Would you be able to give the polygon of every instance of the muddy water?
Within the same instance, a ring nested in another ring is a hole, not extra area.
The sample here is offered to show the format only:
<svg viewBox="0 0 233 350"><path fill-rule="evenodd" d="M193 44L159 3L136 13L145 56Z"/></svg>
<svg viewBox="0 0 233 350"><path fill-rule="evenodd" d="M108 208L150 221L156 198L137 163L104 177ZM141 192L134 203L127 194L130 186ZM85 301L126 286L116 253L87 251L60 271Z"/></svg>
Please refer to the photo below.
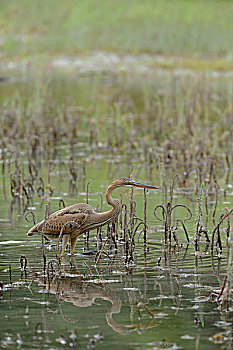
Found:
<svg viewBox="0 0 233 350"><path fill-rule="evenodd" d="M8 349L29 349L36 348L59 349L67 348L126 349L195 349L231 349L232 337L232 309L218 303L216 299L224 282L229 256L225 245L226 239L223 235L223 253L219 255L219 250L211 254L210 247L202 236L199 251L195 252L194 242L197 205L197 196L194 190L189 196L185 195L182 188L174 190L174 202L187 205L194 215L186 225L190 240L189 245L181 227L178 231L178 247L172 239L172 245L165 246L163 238L164 224L153 216L155 206L162 203L162 193L151 191L147 194L147 246L143 246L143 232L136 234L133 260L127 262L123 233L119 232L116 250L112 241L108 241L101 257L96 265L97 240L95 231L90 233L89 242L84 235L78 241L73 260L68 254L62 259L60 269L55 261L57 257L57 247L50 242L45 244L46 262L52 261L44 277L43 272L44 267L40 237L27 238L26 233L32 224L27 222L24 217L25 208L18 196L13 199L10 190L9 172L5 171L5 175L1 175L0 196L0 256L1 262L0 279L3 283L0 296L1 314L0 347ZM44 182L48 184L42 197L35 194L26 209L34 212L38 221L44 217L46 203L50 205L50 212L58 210L60 198L64 200L66 206L78 202L87 202L87 184L90 178L88 193L88 203L100 211L102 195L104 211L109 209L103 197L107 186L112 180L121 176L128 176L132 165L124 163L121 155L110 156L103 152L90 153L89 134L87 129L79 140L79 151L78 158L86 157L85 173L80 171L78 184L73 188L69 172L62 174L57 162L48 176L48 163L44 162L41 167L40 172ZM69 80L64 73L55 86L52 78L50 83L59 98L69 105L70 97L80 100L84 106L89 104L89 93L95 96L96 80L90 73L74 82L74 77L69 75ZM3 101L16 91L30 100L30 76L28 81L6 82L1 88ZM134 174L138 174L137 180L151 182L155 185L161 185L161 175L158 170L154 170L149 180L146 168L137 161L134 165ZM144 219L144 193L138 189L134 191L134 200L136 204L136 215ZM124 81L124 77L110 76L105 73L101 80L102 88L108 99L108 89L120 80ZM225 206L232 207L232 195L229 189L227 196L221 198L217 208L216 219L220 216ZM129 201L131 194L130 189L116 190L114 194L130 207ZM127 83L131 86L133 95L138 97L138 108L142 109L137 88L127 77ZM69 164L69 146L64 145L62 151L65 165ZM186 218L186 210L181 207L175 217ZM217 91L228 89L228 83L221 82L217 86ZM159 80L157 89L164 95L164 83ZM213 213L214 201L209 202L209 211ZM105 241L107 228L102 228L102 234ZM14 171L14 161L10 165L10 171ZM104 102L102 98L96 113ZM106 118L106 123L111 124L111 119ZM212 224L207 232L211 234ZM77 159L78 166L83 163ZM165 80L170 80L169 73ZM69 107L73 107L73 101ZM25 268L25 256L27 261Z"/></svg>

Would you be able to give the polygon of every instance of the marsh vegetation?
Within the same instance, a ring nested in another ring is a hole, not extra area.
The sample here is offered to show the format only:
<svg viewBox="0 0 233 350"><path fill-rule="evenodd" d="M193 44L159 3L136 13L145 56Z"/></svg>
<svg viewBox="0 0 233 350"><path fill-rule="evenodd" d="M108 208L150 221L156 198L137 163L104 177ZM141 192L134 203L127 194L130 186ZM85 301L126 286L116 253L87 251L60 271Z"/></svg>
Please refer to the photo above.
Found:
<svg viewBox="0 0 233 350"><path fill-rule="evenodd" d="M232 188L232 85L228 77L204 74L186 75L170 72L161 76L156 70L141 74L112 73L104 71L84 73L76 76L71 72L54 70L47 76L39 75L37 70L32 70L25 81L7 84L7 95L11 90L11 97L2 95L1 124L1 191L3 200L1 204L2 217L3 297L7 302L4 309L4 324L2 345L9 347L15 342L26 346L33 338L35 347L40 337L40 344L56 344L107 347L110 341L117 349L120 334L128 334L120 340L123 348L133 341L142 347L159 346L166 348L178 344L186 348L186 343L200 342L212 349L218 342L231 344L230 319L232 278L231 273L232 255L230 239L231 234ZM112 181L121 175L159 185L161 189L159 193L131 191L119 191L118 195L122 202L122 210L117 223L79 237L75 258L61 259L57 245L40 241L39 237L32 240L26 239L26 233L35 220L39 221L51 212L76 202L88 202L99 212L107 209L104 196L105 188ZM91 307L90 316L98 306L93 303L95 298L113 303L105 317L90 323L80 307L79 298L87 298L86 305ZM7 331L7 324L14 322L11 314L15 312L14 300L24 300L25 321L21 321L17 333ZM174 318L174 325L168 335L166 324ZM176 317L182 317L182 324L177 334ZM41 308L41 318L33 305L35 301ZM84 320L83 329L76 321L78 315ZM190 324L187 329L187 310L191 311ZM114 345L111 332L116 333ZM52 310L57 309L55 320ZM26 333L22 328L26 321ZM214 328L214 323L223 329ZM63 289L59 289L59 278ZM112 288L106 289L106 282Z"/></svg>
<svg viewBox="0 0 233 350"><path fill-rule="evenodd" d="M129 349L232 349L232 282L233 141L233 90L231 52L227 35L220 41L222 31L228 34L230 2L222 1L221 12L226 15L217 29L214 42L209 40L210 34L201 27L195 27L192 14L197 12L194 2L189 7L185 1L177 2L175 17L169 16L175 5L169 1L167 17L160 17L165 2L161 1L148 20L148 33L152 25L152 18L160 18L166 28L166 18L172 18L170 29L174 31L180 21L176 48L163 38L168 34L164 29L154 43L149 39L131 42L133 25L150 10L150 3L142 10L139 2L129 12L128 27L125 21L120 34L109 45L108 36L103 36L105 25L116 25L119 13L108 10L114 3L106 1L103 11L112 12L112 19L105 16L101 23L98 19L97 3L93 2L93 10L90 16L99 29L97 39L106 43L104 48L90 32L81 31L74 19L87 11L90 2L82 3L78 14L69 0L57 18L63 14L64 19L56 37L57 23L50 24L47 17L48 8L41 7L43 30L39 34L34 11L39 2L33 1L28 9L30 15L23 32L27 42L20 51L18 46L23 36L16 37L14 23L4 29L14 40L3 40L4 55L0 63L0 212L1 263L0 278L1 327L0 348L12 349L50 348ZM121 176L161 187L157 192L133 189L118 189L113 195L121 200L122 205L118 220L107 226L85 233L79 237L73 258L67 249L64 257L60 256L61 244L38 236L29 239L26 234L30 227L60 208L79 202L89 203L98 213L109 209L104 196L107 186ZM195 20L213 25L206 0ZM192 41L187 45L187 28L193 28L192 34L205 33L199 43ZM99 49L115 49L114 53L85 53L93 44L93 39ZM4 7L5 19L14 15L15 3L10 1ZM83 41L79 38L79 48L73 46L72 32L83 33ZM193 57L178 57L177 51L187 48L184 53ZM17 13L23 23L24 13L18 8ZM67 28L70 39L66 41L63 25ZM47 49L47 57L35 56ZM38 40L35 47L31 40L36 35ZM219 10L219 5L214 2L213 11ZM182 16L177 12L180 5L183 10ZM14 52L19 54L19 60L14 59ZM174 58L160 55L172 53ZM67 45L59 51L65 39ZM204 52L209 56L203 60Z"/></svg>

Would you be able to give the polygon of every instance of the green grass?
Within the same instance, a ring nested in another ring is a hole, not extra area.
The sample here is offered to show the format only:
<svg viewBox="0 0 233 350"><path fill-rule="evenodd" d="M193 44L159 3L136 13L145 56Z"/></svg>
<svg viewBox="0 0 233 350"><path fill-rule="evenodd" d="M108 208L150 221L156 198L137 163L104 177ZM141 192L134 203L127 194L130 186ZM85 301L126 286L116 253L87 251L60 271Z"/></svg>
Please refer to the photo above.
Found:
<svg viewBox="0 0 233 350"><path fill-rule="evenodd" d="M0 0L0 32L2 56L18 56L41 54L74 54L80 52L87 52L95 50L115 51L119 53L128 52L132 53L147 52L155 54L190 56L217 55L231 56L233 52L233 42L232 38L233 26L232 16L233 10L233 1L225 0L216 1L212 0L133 0L76 0L51 0L47 1L41 0Z"/></svg>

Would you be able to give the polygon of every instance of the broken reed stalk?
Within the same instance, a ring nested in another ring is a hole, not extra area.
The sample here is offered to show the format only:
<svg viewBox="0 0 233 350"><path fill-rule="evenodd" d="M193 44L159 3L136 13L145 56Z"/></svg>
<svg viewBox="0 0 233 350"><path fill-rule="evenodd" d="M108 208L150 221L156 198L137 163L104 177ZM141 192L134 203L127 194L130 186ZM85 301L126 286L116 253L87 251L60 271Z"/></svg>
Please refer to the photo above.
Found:
<svg viewBox="0 0 233 350"><path fill-rule="evenodd" d="M48 184L52 183L51 182L50 179L51 181L51 175L53 171L54 171L56 167L56 163L52 160L49 160L48 169Z"/></svg>
<svg viewBox="0 0 233 350"><path fill-rule="evenodd" d="M132 186L130 196L130 237L133 231L134 223L135 208L135 204L136 204L134 200L133 199L134 189Z"/></svg>
<svg viewBox="0 0 233 350"><path fill-rule="evenodd" d="M113 221L112 223L107 225L107 235L109 246L110 251L112 248L112 242L114 245L115 250L117 250L118 249L117 244L114 233L116 233L115 224Z"/></svg>
<svg viewBox="0 0 233 350"><path fill-rule="evenodd" d="M160 175L161 180L162 196L162 205L165 206L167 205L167 185L166 176L164 160L161 156L157 156L158 164ZM155 153L156 155L156 150Z"/></svg>
<svg viewBox="0 0 233 350"><path fill-rule="evenodd" d="M203 232L206 238L207 246L209 246L210 240L207 232L204 228L200 228L199 232L200 236Z"/></svg>
<svg viewBox="0 0 233 350"><path fill-rule="evenodd" d="M154 314L143 302L139 302L137 305L137 308L140 320L142 318L141 311L141 310L143 307L148 314L149 314L152 319L154 319Z"/></svg>
<svg viewBox="0 0 233 350"><path fill-rule="evenodd" d="M124 208L124 242L126 239L127 236L128 238L128 229L127 216L128 212L127 210L127 206L126 204L122 204L122 212Z"/></svg>
<svg viewBox="0 0 233 350"><path fill-rule="evenodd" d="M82 171L83 185L83 192L85 192L85 190L86 184L85 186L86 180L86 163L84 158L82 161Z"/></svg>
<svg viewBox="0 0 233 350"><path fill-rule="evenodd" d="M212 216L213 222L214 226L215 224L215 216L217 208L219 197L219 189L217 184L215 181L215 197L216 195L215 203Z"/></svg>
<svg viewBox="0 0 233 350"><path fill-rule="evenodd" d="M69 185L70 190L71 188L71 192L72 194L76 193L77 189L76 190L77 177L78 179L77 169L75 167L73 152L74 151L71 151L71 155L69 159L69 172L71 176L70 182ZM83 189L83 193L84 191L86 189Z"/></svg>
<svg viewBox="0 0 233 350"><path fill-rule="evenodd" d="M88 201L89 197L88 199L89 193L89 187L91 180L92 179L89 179L86 187L86 202L88 205Z"/></svg>
<svg viewBox="0 0 233 350"><path fill-rule="evenodd" d="M200 350L200 338L201 340L200 333L200 328L198 328L197 331L197 333L195 341L195 350Z"/></svg>
<svg viewBox="0 0 233 350"><path fill-rule="evenodd" d="M12 284L12 275L11 262L9 262L9 280L11 286Z"/></svg>
<svg viewBox="0 0 233 350"><path fill-rule="evenodd" d="M66 207L65 203L63 199L60 199L59 202L59 210L60 210Z"/></svg>
<svg viewBox="0 0 233 350"><path fill-rule="evenodd" d="M118 240L118 217L114 222L113 220L111 227L112 225L112 228L110 232L111 236L111 238L114 244L115 250L118 250L117 242Z"/></svg>
<svg viewBox="0 0 233 350"><path fill-rule="evenodd" d="M221 236L219 226L217 229L217 236L216 247L218 245L220 250L220 254L222 254L222 247ZM224 214L221 214L220 216L220 220L221 218Z"/></svg>
<svg viewBox="0 0 233 350"><path fill-rule="evenodd" d="M181 222L183 228L185 233L188 244L190 242L189 239L189 237L185 226L183 220L179 219L177 219L176 223L177 221L177 225L178 227L178 222Z"/></svg>
<svg viewBox="0 0 233 350"><path fill-rule="evenodd" d="M32 285L34 281L34 277L33 277L28 286L29 291L30 290Z"/></svg>
<svg viewBox="0 0 233 350"><path fill-rule="evenodd" d="M105 246L107 242L108 238L107 236L103 245L102 243L101 249L96 253L95 260L95 265L97 266L101 257L102 254Z"/></svg>
<svg viewBox="0 0 233 350"><path fill-rule="evenodd" d="M227 247L227 274L229 289L232 290L233 284L233 250L232 241L229 236ZM230 226L229 221L229 215L228 218L228 227ZM228 231L228 228L227 229ZM229 230L230 232L230 229Z"/></svg>
<svg viewBox="0 0 233 350"><path fill-rule="evenodd" d="M98 227L97 230L97 249L99 250L101 248L102 242L102 227Z"/></svg>
<svg viewBox="0 0 233 350"><path fill-rule="evenodd" d="M146 246L147 240L147 236L146 238L147 232L147 191L148 190L144 189L144 246Z"/></svg>
<svg viewBox="0 0 233 350"><path fill-rule="evenodd" d="M21 256L19 262L20 260L21 272L21 280L23 277L23 271L25 274L25 280L26 278L26 272L27 264L27 260L26 256L23 255Z"/></svg>
<svg viewBox="0 0 233 350"><path fill-rule="evenodd" d="M119 223L120 235L120 239L122 239L123 229L123 224L122 220L123 214L123 207L122 198L122 194L120 195L121 201L121 205L119 217Z"/></svg>
<svg viewBox="0 0 233 350"><path fill-rule="evenodd" d="M186 209L189 215L190 216L185 219L184 218L184 222L191 220L192 216L192 213L190 209L185 205L181 204L177 204L172 207L170 207L170 203L167 203L167 208L165 209L163 205L157 205L154 209L154 216L160 221L164 223L164 234L165 244L168 244L166 243L171 242L171 229L172 231L171 223L171 219L172 211L179 207L184 208ZM166 219L161 219L161 218L157 216L156 212L159 208L163 210L162 211L163 217ZM189 241L188 234L187 236L187 231L184 226L184 224L181 219L177 219L177 222L181 221L186 235L187 240ZM169 235L168 233L169 231Z"/></svg>
<svg viewBox="0 0 233 350"><path fill-rule="evenodd" d="M171 211L172 211L171 207L171 203L169 201L167 204L166 218L165 229L165 240L166 244L167 242L171 242Z"/></svg>
<svg viewBox="0 0 233 350"><path fill-rule="evenodd" d="M54 272L56 275L56 270L53 264L54 263L58 265L58 269L59 273L58 271L59 275L61 271L60 269L60 265L59 260L54 259L50 259L47 263L47 273L48 287L50 290L50 285L52 280L54 276ZM52 270L51 272L52 274L52 278L50 278L50 265Z"/></svg>
<svg viewBox="0 0 233 350"><path fill-rule="evenodd" d="M172 208L173 198L174 187L179 178L179 176L177 173L173 178L172 182L170 186L170 204Z"/></svg>
<svg viewBox="0 0 233 350"><path fill-rule="evenodd" d="M176 276L173 275L173 277L175 280L179 295L180 297L182 295L181 288L178 280Z"/></svg>
<svg viewBox="0 0 233 350"><path fill-rule="evenodd" d="M179 175L175 175L170 186L170 201L165 204L167 205L157 205L154 209L154 215L158 220L163 222L164 224L164 236L165 244L172 241L171 240L171 234L173 231L173 236L177 245L176 234L176 229L172 228L172 211L177 208L181 207L185 208L188 212L190 216L183 221L180 220L176 221L176 226L179 221L181 221L186 235L187 241L189 242L187 231L184 225L184 222L192 218L192 214L190 209L185 205L181 204L172 205L173 203L173 197L174 187L179 178ZM156 211L159 209L163 210L162 211L162 219L157 216Z"/></svg>
<svg viewBox="0 0 233 350"><path fill-rule="evenodd" d="M41 236L42 248L42 252L44 264L43 272L44 270L44 277L46 273L46 255L45 253L44 238L45 240L44 236L46 221L48 220L49 216L49 206L47 203L46 205L44 217L44 220L42 228Z"/></svg>
<svg viewBox="0 0 233 350"><path fill-rule="evenodd" d="M24 216L26 221L30 223L31 222L33 222L35 226L36 222L36 220L35 213L33 211L29 211L27 212L26 212ZM32 217L32 220L29 220L28 217L29 213Z"/></svg>
<svg viewBox="0 0 233 350"><path fill-rule="evenodd" d="M114 229L113 232L114 230L115 234L114 240L117 241L118 241L119 226L119 223L118 216L112 224Z"/></svg>
<svg viewBox="0 0 233 350"><path fill-rule="evenodd" d="M96 211L100 213L102 212L103 208L103 197L102 193L98 193L98 194L100 197L100 208L98 205Z"/></svg>
<svg viewBox="0 0 233 350"><path fill-rule="evenodd" d="M36 190L38 197L43 197L45 192L44 182L42 178L40 176L39 181L39 183L37 188L37 192Z"/></svg>
<svg viewBox="0 0 233 350"><path fill-rule="evenodd" d="M173 235L173 237L177 248L177 252L178 250L179 243L178 238L176 232L178 228L178 226L174 227L173 226L171 230Z"/></svg>
<svg viewBox="0 0 233 350"><path fill-rule="evenodd" d="M89 179L87 184L86 187L86 202L88 205L89 201L89 185L91 181L91 179ZM87 246L87 250L89 246L89 231L86 231L86 236L85 243Z"/></svg>
<svg viewBox="0 0 233 350"><path fill-rule="evenodd" d="M125 242L125 256L126 254L125 264L128 264L129 262L134 260L133 257L134 250L135 246L135 236L137 232L139 227L142 225L146 225L144 221L143 220L136 217L135 216L135 220L139 220L140 221L136 226L134 229L133 233L132 233L129 241L128 236ZM140 235L143 231L144 233L144 229L140 231L138 235L138 242L139 244ZM144 244L144 252L146 246Z"/></svg>
<svg viewBox="0 0 233 350"><path fill-rule="evenodd" d="M130 237L133 231L134 223L135 207L136 204L133 198L134 196L134 189L132 186L130 189L130 202L129 206L130 210L130 233L129 231ZM131 180L133 176L133 172L134 170L133 165L131 163L131 168L130 170L129 177Z"/></svg>
<svg viewBox="0 0 233 350"><path fill-rule="evenodd" d="M174 188L175 184L179 178L179 175L176 174L173 178L172 182L170 186L170 200L167 204L166 220L165 231L165 242L169 241L170 243L171 241L171 216L172 208L173 196Z"/></svg>
<svg viewBox="0 0 233 350"><path fill-rule="evenodd" d="M228 281L228 277L227 274L224 278L223 284L221 286L221 290L217 299L219 302L221 299L222 295L226 292L226 288Z"/></svg>
<svg viewBox="0 0 233 350"><path fill-rule="evenodd" d="M199 251L199 245L200 235L200 231L204 229L203 218L202 208L203 190L203 185L200 185L198 189L197 198L196 217L196 227L194 239L195 247L195 252Z"/></svg>
<svg viewBox="0 0 233 350"><path fill-rule="evenodd" d="M134 244L134 238L137 232L139 227L142 225L144 225L145 227L146 223L141 219L137 218L138 221L139 219L139 223L135 226L132 237L133 238L132 241L133 246ZM143 229L139 232L138 237L138 244L139 242L140 236L143 231L144 234L144 226Z"/></svg>
<svg viewBox="0 0 233 350"><path fill-rule="evenodd" d="M206 217L205 226L207 230L208 224L208 218L209 214L208 205L208 191L206 185L204 187L204 195L205 207Z"/></svg>
<svg viewBox="0 0 233 350"><path fill-rule="evenodd" d="M215 233L219 231L216 230L219 230L220 226L226 218L230 216L230 215L233 211L233 208L226 213L221 216L218 223L215 227L212 234L211 247L211 252L213 253L214 244L215 234Z"/></svg>
<svg viewBox="0 0 233 350"><path fill-rule="evenodd" d="M90 278L93 274L90 268L86 262L84 260L82 264L83 264L83 267L86 267L89 273ZM84 272L83 275L85 276Z"/></svg>
<svg viewBox="0 0 233 350"><path fill-rule="evenodd" d="M6 146L4 141L2 139L1 146L1 153L2 169L2 176L6 175L5 174L5 168L6 154L5 150Z"/></svg>
<svg viewBox="0 0 233 350"><path fill-rule="evenodd" d="M35 326L33 335L33 339L36 340L38 335L36 334L41 333L43 332L43 327L41 322L38 322Z"/></svg>
<svg viewBox="0 0 233 350"><path fill-rule="evenodd" d="M228 216L227 219L227 228L226 233L227 241L227 245L229 245L230 239L230 216ZM228 208L225 208L225 210L228 214Z"/></svg>

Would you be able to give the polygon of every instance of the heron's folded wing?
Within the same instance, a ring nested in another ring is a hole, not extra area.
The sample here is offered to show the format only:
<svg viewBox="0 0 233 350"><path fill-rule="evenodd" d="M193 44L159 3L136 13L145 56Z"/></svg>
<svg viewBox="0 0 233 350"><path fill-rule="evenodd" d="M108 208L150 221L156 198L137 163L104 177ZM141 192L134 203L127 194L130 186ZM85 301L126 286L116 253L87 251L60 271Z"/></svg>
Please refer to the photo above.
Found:
<svg viewBox="0 0 233 350"><path fill-rule="evenodd" d="M55 213L48 218L45 222L43 221L37 226L37 230L38 232L42 232L42 231L46 234L60 234L60 233L62 229L64 234L73 232L74 231L79 228L84 224L88 217L88 215L83 213L64 213L64 215L58 215Z"/></svg>

